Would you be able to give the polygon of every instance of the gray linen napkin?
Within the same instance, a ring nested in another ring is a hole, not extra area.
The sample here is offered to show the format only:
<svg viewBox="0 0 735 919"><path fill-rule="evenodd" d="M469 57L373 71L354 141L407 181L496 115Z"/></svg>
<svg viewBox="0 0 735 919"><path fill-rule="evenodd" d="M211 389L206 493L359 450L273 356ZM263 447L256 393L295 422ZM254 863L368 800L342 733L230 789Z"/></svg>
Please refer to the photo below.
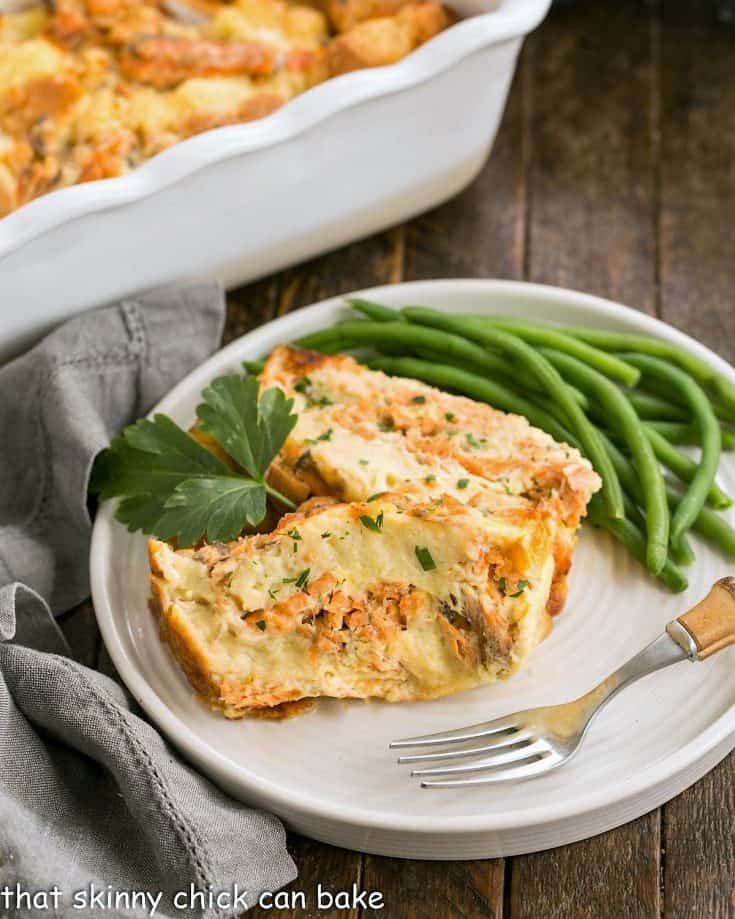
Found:
<svg viewBox="0 0 735 919"><path fill-rule="evenodd" d="M0 369L0 917L143 916L224 918L237 915L264 890L275 890L296 877L279 821L234 801L185 764L142 716L131 696L114 680L71 659L69 648L53 618L87 597L90 524L86 504L86 486L93 457L121 427L147 411L161 395L219 345L225 298L218 285L200 284L163 289L74 319L55 331L30 352Z"/></svg>

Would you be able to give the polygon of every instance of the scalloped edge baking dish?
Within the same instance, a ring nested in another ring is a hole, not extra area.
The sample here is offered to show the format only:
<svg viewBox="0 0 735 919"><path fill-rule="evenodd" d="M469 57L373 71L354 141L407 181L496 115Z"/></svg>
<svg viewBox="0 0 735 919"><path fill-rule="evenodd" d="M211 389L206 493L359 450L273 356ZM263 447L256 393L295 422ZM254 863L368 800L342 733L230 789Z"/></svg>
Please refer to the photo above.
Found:
<svg viewBox="0 0 735 919"><path fill-rule="evenodd" d="M185 141L151 159L127 176L65 188L42 197L0 220L0 360L9 357L60 320L78 311L179 279L216 277L231 287L367 235L427 209L461 191L481 170L494 140L523 37L543 20L551 0L507 0L496 10L484 13L482 0L458 0L452 4L463 19L396 65L348 74L315 87L262 120L213 130Z"/></svg>

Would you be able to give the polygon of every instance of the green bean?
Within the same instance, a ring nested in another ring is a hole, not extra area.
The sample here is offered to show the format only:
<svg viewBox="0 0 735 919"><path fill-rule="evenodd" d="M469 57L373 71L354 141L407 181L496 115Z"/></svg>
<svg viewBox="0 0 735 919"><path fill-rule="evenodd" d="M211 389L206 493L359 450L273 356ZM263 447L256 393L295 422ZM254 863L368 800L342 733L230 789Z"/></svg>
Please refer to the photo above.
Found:
<svg viewBox="0 0 735 919"><path fill-rule="evenodd" d="M697 559L688 538L685 533L676 544L672 544L670 548L670 555L675 564L682 567L690 566Z"/></svg>
<svg viewBox="0 0 735 919"><path fill-rule="evenodd" d="M666 499L664 480L654 451L646 436L643 426L630 402L617 386L596 370L573 357L543 346L540 351L563 376L585 391L606 416L607 425L617 430L629 449L641 481L647 528L647 564L653 574L659 574L667 560L669 539L669 511Z"/></svg>
<svg viewBox="0 0 735 919"><path fill-rule="evenodd" d="M683 349L664 340L643 334L611 331L606 329L598 329L581 326L565 325L560 327L568 334L608 352L633 352L665 359L672 361L696 379L709 380L715 372L708 364Z"/></svg>
<svg viewBox="0 0 735 919"><path fill-rule="evenodd" d="M695 462L672 445L653 428L645 426L646 434L660 462L683 482L691 484L697 477L701 467ZM716 485L712 483L705 493L705 502L712 507L721 510L729 508L733 502L730 496Z"/></svg>
<svg viewBox="0 0 735 919"><path fill-rule="evenodd" d="M455 365L471 370L476 370L485 374L492 362L496 367L492 378L514 389L518 389L518 383L530 398L532 394L540 397L539 386L538 382L532 375L517 368L517 372L511 376L507 362L501 357L491 351L484 351L484 366L477 366L466 360L457 361ZM453 363L447 356L429 349L415 348L415 352L417 356L442 363ZM586 412L589 408L589 401L585 394L575 387L567 384L571 395Z"/></svg>
<svg viewBox="0 0 735 919"><path fill-rule="evenodd" d="M517 336L530 344L554 348L556 351L568 354L596 369L601 373L628 386L635 386L640 378L640 372L615 356L598 349L567 334L560 328L510 317L490 316L464 316L470 321L485 322Z"/></svg>
<svg viewBox="0 0 735 919"><path fill-rule="evenodd" d="M694 461L677 449L649 423L645 422L643 426L645 434L661 464L683 482L690 484L697 474L699 467ZM709 489L706 495L706 501L711 507L721 510L729 508L733 503L732 498L714 483ZM597 417L602 417L596 410L593 414Z"/></svg>
<svg viewBox="0 0 735 919"><path fill-rule="evenodd" d="M703 507L691 528L717 546L731 557L735 558L735 531L722 516L709 508ZM600 432L604 444L609 453L623 488L637 500L641 502L640 482L630 462L604 432ZM683 491L667 481L666 486L667 500L671 509L675 510L684 495Z"/></svg>
<svg viewBox="0 0 735 919"><path fill-rule="evenodd" d="M677 445L699 445L699 432L695 425L682 422L666 420L650 420L646 422L646 427L655 431L666 439L669 443ZM722 449L728 451L735 449L735 435L731 431L721 430Z"/></svg>
<svg viewBox="0 0 735 919"><path fill-rule="evenodd" d="M569 434L563 426L547 415L542 408L500 383L480 376L451 365L409 357L400 358L384 357L367 361L369 367L393 375L418 379L435 386L455 391L472 398L489 404L498 409L525 416L530 423L544 430L557 440L569 442Z"/></svg>
<svg viewBox="0 0 735 919"><path fill-rule="evenodd" d="M532 347L515 336L498 329L480 326L450 315L421 307L408 307L403 312L416 330L426 326L462 336L483 346L498 349L516 359L520 365L532 372L551 397L559 402L574 434L578 436L586 455L602 478L602 491L610 517L619 518L624 516L622 491L613 467L599 437L579 405L570 394L566 385L556 369Z"/></svg>
<svg viewBox="0 0 735 919"><path fill-rule="evenodd" d="M726 521L722 515L708 508L704 507L695 521L692 529L721 549L731 558L735 558L735 529ZM675 487L667 483L667 496L671 508L675 508L683 496L683 492L674 488Z"/></svg>
<svg viewBox="0 0 735 919"><path fill-rule="evenodd" d="M735 387L723 375L712 369L708 363L696 357L681 347L660 339L643 335L571 326L564 326L563 330L570 335L605 351L620 352L633 352L662 359L673 363L686 372L699 383L721 399L730 409L735 410Z"/></svg>
<svg viewBox="0 0 735 919"><path fill-rule="evenodd" d="M637 560L645 566L647 551L646 540L638 527L631 521L627 519L612 519L606 515L604 505L598 499L598 495L594 495L588 506L588 517L596 525L609 531L618 541L622 543ZM658 578L674 592L681 592L689 586L685 574L668 558Z"/></svg>
<svg viewBox="0 0 735 919"><path fill-rule="evenodd" d="M687 422L690 416L683 407L658 396L638 390L625 390L625 394L641 419L656 419Z"/></svg>
<svg viewBox="0 0 735 919"><path fill-rule="evenodd" d="M691 420L691 414L683 397L666 384L651 378L645 378L635 391L643 395L653 395L667 402L669 406L679 408L685 416L682 420ZM735 410L725 407L715 399L710 398L710 403L715 414L720 421L731 424L735 423ZM659 417L668 418L668 414Z"/></svg>
<svg viewBox="0 0 735 919"><path fill-rule="evenodd" d="M293 342L294 346L321 351L325 347L344 345L351 347L347 342L347 338L340 330L339 325L309 334L300 338Z"/></svg>
<svg viewBox="0 0 735 919"><path fill-rule="evenodd" d="M389 321L375 322L360 320L347 320L327 329L302 337L293 343L298 346L330 354L349 350L362 345L371 345L381 352L398 357L407 352L430 354L445 362L456 361L458 365L475 369L493 376L508 379L508 365L499 356L465 340L449 343L452 347L449 354L444 346L447 337L427 328L426 333L431 332L431 347L420 343L428 339L426 335L415 335L413 331L421 328L410 324L402 318L400 329L396 330ZM540 385L530 373L520 372L515 375L517 380L528 386ZM578 390L572 387L572 396L584 408L588 408L588 399Z"/></svg>
<svg viewBox="0 0 735 919"><path fill-rule="evenodd" d="M345 299L347 303L356 310L362 313L370 319L377 322L396 321L404 322L407 321L398 310L361 298L352 297Z"/></svg>
<svg viewBox="0 0 735 919"><path fill-rule="evenodd" d="M629 361L645 375L668 383L687 401L700 434L701 450L701 459L685 495L673 515L671 525L672 540L675 544L694 521L713 487L721 452L721 436L719 424L706 395L701 388L687 373L656 358L648 355L635 354L628 357ZM656 439L661 436L649 430L647 435ZM679 453L672 447L673 452Z"/></svg>

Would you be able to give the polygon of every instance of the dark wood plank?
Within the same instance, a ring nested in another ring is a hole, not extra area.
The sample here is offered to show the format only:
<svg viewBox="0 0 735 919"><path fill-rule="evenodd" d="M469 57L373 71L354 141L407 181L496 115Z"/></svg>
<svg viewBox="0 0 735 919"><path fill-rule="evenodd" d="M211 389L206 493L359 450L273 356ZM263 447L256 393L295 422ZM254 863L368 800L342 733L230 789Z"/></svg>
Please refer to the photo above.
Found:
<svg viewBox="0 0 735 919"><path fill-rule="evenodd" d="M329 297L367 287L388 283L398 283L403 277L404 241L402 227L396 227L363 241L349 245L283 272L278 309L279 315Z"/></svg>
<svg viewBox="0 0 735 919"><path fill-rule="evenodd" d="M263 902L263 907L257 906L245 913L246 919L265 919L270 916L280 919L357 919L359 909L348 910L337 907L319 909L318 884L327 892L351 891L353 884L361 885L361 863L357 854L320 843L293 834L289 836L288 848L298 867L299 877L290 885L283 890L288 897L303 895L303 899L294 899L291 906L280 908L272 908L275 901ZM328 899L322 901L325 905Z"/></svg>
<svg viewBox="0 0 735 919"><path fill-rule="evenodd" d="M651 50L652 23L645 5L635 0L624 0L614 4L577 3L556 8L532 40L532 117L529 242L527 256L529 280L576 288L616 299L649 312L653 310L655 270L655 136L652 128L655 115L655 64Z"/></svg>
<svg viewBox="0 0 735 919"><path fill-rule="evenodd" d="M735 362L734 320L735 316L735 261L731 228L735 211L735 31L716 25L710 4L677 3L666 4L661 43L662 76L661 83L661 154L660 283L664 318Z"/></svg>
<svg viewBox="0 0 735 919"><path fill-rule="evenodd" d="M663 861L663 915L669 919L723 919L735 916L735 836L733 832L733 816L735 812L735 755L731 755L713 771L663 808L662 825Z"/></svg>
<svg viewBox="0 0 735 919"><path fill-rule="evenodd" d="M279 298L281 285L279 276L272 276L241 287L227 294L227 314L223 338L224 345L268 321L275 317Z"/></svg>
<svg viewBox="0 0 735 919"><path fill-rule="evenodd" d="M656 151L654 131L656 78L650 15L642 4L626 0L618 4L580 4L556 9L533 40L530 190L527 273L530 280L585 290L618 299L650 312L655 308L656 194L654 159ZM644 917L659 915L660 819L657 811L632 823L583 842L513 859L511 870L510 916L514 919L572 919L613 915Z"/></svg>
<svg viewBox="0 0 735 919"><path fill-rule="evenodd" d="M386 916L404 919L425 919L430 916L445 919L498 919L502 918L503 890L503 860L464 862L411 861L371 856L367 856L362 885L367 890L379 890L384 894L385 906L383 910L367 910L363 913L364 919L382 919Z"/></svg>
<svg viewBox="0 0 735 919"><path fill-rule="evenodd" d="M660 825L658 811L618 829L582 842L535 854L513 858L512 868L510 916L514 919L596 919L610 916L643 919L659 916L659 871Z"/></svg>
<svg viewBox="0 0 735 919"><path fill-rule="evenodd" d="M705 343L731 361L735 361L735 303L735 263L730 225L735 212L735 84L732 77L735 58L735 32L716 25L712 5L672 2L664 7L661 46L661 217L660 266L662 317ZM664 849L663 879L665 917L735 917L735 838L731 829L735 807L735 757L731 756L712 773L664 807L662 829Z"/></svg>
<svg viewBox="0 0 735 919"><path fill-rule="evenodd" d="M522 277L523 265L526 194L525 176L527 152L523 127L526 116L527 75L526 56L524 51L521 56L499 132L487 164L479 176L457 197L406 225L406 261L405 276L407 280L447 277L498 277L515 279Z"/></svg>

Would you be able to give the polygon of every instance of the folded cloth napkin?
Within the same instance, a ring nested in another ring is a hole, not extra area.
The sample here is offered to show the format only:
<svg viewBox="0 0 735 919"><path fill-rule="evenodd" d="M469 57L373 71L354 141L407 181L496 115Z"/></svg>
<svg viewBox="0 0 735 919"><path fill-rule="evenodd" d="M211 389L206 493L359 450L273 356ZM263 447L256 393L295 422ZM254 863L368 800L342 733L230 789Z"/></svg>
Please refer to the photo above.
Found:
<svg viewBox="0 0 735 919"><path fill-rule="evenodd" d="M66 611L87 597L90 523L85 499L92 458L120 428L146 412L164 392L219 345L225 300L218 284L199 284L164 289L78 317L59 328L28 353L0 369L0 897L0 917L144 916L221 918L238 915L265 890L276 890L294 878L296 871L286 849L284 830L276 819L234 801L184 763L142 715L132 698L118 682L73 660L53 616Z"/></svg>

